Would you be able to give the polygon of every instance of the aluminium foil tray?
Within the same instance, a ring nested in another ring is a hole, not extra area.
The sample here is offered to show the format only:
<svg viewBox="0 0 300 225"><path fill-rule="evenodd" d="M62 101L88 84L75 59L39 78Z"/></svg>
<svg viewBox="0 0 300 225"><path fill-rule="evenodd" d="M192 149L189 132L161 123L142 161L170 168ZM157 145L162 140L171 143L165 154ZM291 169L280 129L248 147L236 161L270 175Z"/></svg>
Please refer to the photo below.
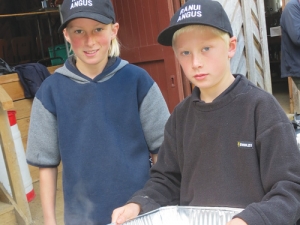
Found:
<svg viewBox="0 0 300 225"><path fill-rule="evenodd" d="M166 206L141 215L136 218L125 223L122 225L224 225L232 219L232 217L242 211L243 209L238 208L216 207L203 207L181 206Z"/></svg>

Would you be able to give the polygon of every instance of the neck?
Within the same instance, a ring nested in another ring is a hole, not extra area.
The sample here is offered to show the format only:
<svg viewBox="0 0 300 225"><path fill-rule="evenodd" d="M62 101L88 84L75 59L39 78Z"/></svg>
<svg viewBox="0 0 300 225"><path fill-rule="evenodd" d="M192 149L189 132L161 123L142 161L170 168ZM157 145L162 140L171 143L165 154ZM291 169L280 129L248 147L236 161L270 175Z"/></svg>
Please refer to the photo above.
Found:
<svg viewBox="0 0 300 225"><path fill-rule="evenodd" d="M224 77L225 78L212 87L205 89L200 89L201 91L200 95L200 99L206 103L210 103L222 93L233 83L235 79L233 75L230 73L228 76Z"/></svg>
<svg viewBox="0 0 300 225"><path fill-rule="evenodd" d="M108 61L108 58L104 58L106 59L96 64L88 65L79 60L76 61L76 66L79 71L86 76L92 79L99 75L101 73L102 73Z"/></svg>

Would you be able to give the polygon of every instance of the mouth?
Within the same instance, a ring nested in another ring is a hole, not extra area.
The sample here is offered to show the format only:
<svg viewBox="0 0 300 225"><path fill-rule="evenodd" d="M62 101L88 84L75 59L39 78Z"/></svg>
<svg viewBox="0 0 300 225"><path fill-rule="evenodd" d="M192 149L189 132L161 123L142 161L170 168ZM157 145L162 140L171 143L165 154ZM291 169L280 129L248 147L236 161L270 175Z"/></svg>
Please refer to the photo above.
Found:
<svg viewBox="0 0 300 225"><path fill-rule="evenodd" d="M201 80L207 77L209 75L206 73L200 73L202 74L198 74L194 75L194 78L198 80Z"/></svg>
<svg viewBox="0 0 300 225"><path fill-rule="evenodd" d="M84 53L88 56L92 56L96 54L99 50L90 50L88 51L84 51Z"/></svg>

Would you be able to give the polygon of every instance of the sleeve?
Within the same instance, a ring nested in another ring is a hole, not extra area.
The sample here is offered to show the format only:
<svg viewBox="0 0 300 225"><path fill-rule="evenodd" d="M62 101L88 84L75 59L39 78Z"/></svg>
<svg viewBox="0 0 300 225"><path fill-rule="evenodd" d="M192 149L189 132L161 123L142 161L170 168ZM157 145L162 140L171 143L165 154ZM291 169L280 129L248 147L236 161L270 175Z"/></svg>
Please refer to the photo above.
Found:
<svg viewBox="0 0 300 225"><path fill-rule="evenodd" d="M140 107L140 118L145 137L149 149L152 153L156 154L161 145L163 141L163 135L164 129L166 122L170 115L167 105L161 92L157 84L154 82L152 86L144 98Z"/></svg>
<svg viewBox="0 0 300 225"><path fill-rule="evenodd" d="M34 166L41 167L55 167L59 165L60 161L60 157L58 145L57 131L56 118L52 113L45 109L43 105L39 99L35 97L33 103L31 112L31 116L28 134L28 138L26 154L27 163Z"/></svg>
<svg viewBox="0 0 300 225"><path fill-rule="evenodd" d="M270 225L288 225L295 224L300 216L300 153L296 141L294 129L291 123L289 123L288 119L282 120L271 115L264 115L262 119L274 124L270 128L266 129L257 136L257 148L260 165L261 181L265 191L265 195L260 202L256 202L249 205L241 213L235 216L246 221L248 225L255 225L259 224ZM272 110L273 114L277 114L279 109L276 110ZM282 113L282 117L287 116ZM271 119L265 118L267 117L271 117Z"/></svg>
<svg viewBox="0 0 300 225"><path fill-rule="evenodd" d="M151 211L162 206L171 205L178 205L180 198L180 192L181 174L178 159L176 144L176 140L174 137L175 129L174 131L175 126L172 117L173 113L167 122L164 134L164 140L162 145L158 154L158 160L156 164L151 168L150 174L150 178L142 190L136 192L133 196L128 202L136 203L141 205L141 214Z"/></svg>
<svg viewBox="0 0 300 225"><path fill-rule="evenodd" d="M287 4L286 8L284 9L284 13L282 14L284 21L281 25L283 29L285 29L290 38L295 45L300 46L300 4L298 3L296 4Z"/></svg>

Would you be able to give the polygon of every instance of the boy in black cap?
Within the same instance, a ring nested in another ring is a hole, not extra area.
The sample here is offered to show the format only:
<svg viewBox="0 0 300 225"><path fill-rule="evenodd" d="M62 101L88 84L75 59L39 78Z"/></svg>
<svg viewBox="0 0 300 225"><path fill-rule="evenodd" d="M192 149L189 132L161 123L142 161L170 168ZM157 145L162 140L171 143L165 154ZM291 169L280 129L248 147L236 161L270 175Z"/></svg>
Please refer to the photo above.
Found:
<svg viewBox="0 0 300 225"><path fill-rule="evenodd" d="M123 60L119 56L119 44L116 37L119 27L116 22L113 6L110 0L64 0L61 9L63 22L59 30L63 32L66 39L70 44L75 55L70 57L61 68L57 69L54 74L44 81L36 95L32 107L28 141L26 154L28 163L40 168L40 186L45 225L56 225L55 210L55 203L57 168L61 160L63 167L64 216L65 225L104 225L110 222L112 209L124 205L133 193L142 188L149 178L149 171L150 167L149 154L155 159L159 148L162 144L164 127L169 115L166 103L158 86L146 71Z"/></svg>
<svg viewBox="0 0 300 225"><path fill-rule="evenodd" d="M210 0L189 0L173 17L169 27L160 33L157 41L161 44L173 47L176 56L186 76L195 87L191 95L179 104L171 115L165 127L164 140L159 152L158 161L151 170L151 177L143 189L135 193L126 205L113 211L112 222L119 224L138 215L163 206L172 205L218 207L227 207L244 209L231 220L226 225L294 225L300 217L300 153L297 146L293 127L281 107L273 96L254 85L243 76L238 74L233 75L230 71L230 61L236 50L237 41L233 34L229 20L224 10L219 2Z"/></svg>

